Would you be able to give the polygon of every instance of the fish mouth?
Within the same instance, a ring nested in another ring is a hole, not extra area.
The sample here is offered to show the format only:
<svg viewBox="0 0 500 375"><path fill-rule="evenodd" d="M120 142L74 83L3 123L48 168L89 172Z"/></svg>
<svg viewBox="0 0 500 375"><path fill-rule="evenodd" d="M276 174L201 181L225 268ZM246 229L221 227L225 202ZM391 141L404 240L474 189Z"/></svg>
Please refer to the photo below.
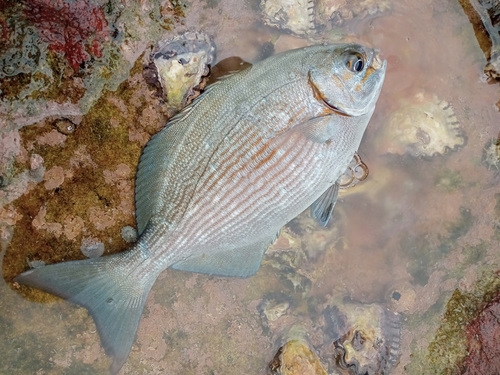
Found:
<svg viewBox="0 0 500 375"><path fill-rule="evenodd" d="M364 114L368 112L365 108L358 110L351 108L342 108L329 102L326 98L322 98L322 101L325 106L335 112L341 115L351 117L359 116Z"/></svg>
<svg viewBox="0 0 500 375"><path fill-rule="evenodd" d="M313 91L313 94L316 99L324 104L326 108L338 114L351 117L351 116L355 116L357 115L352 113L356 110L353 110L347 109L347 110L339 106L329 102L327 98L326 98L315 84L311 78L311 76L309 72L308 82L311 87Z"/></svg>
<svg viewBox="0 0 500 375"><path fill-rule="evenodd" d="M354 115L352 114L352 110L347 110L343 109L338 106L329 103L327 99L323 97L322 99L322 103L328 108L337 113L342 115L351 117L356 115Z"/></svg>

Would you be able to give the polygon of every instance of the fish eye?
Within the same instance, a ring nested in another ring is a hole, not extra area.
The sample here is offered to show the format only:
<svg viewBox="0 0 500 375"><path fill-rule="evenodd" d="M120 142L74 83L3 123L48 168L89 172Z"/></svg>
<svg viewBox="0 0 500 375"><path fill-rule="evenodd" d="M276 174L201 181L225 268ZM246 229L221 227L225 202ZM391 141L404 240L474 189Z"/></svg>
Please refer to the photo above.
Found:
<svg viewBox="0 0 500 375"><path fill-rule="evenodd" d="M353 54L349 56L348 57L346 63L347 68L351 71L355 73L358 73L362 71L364 67L364 61L362 56L358 54Z"/></svg>

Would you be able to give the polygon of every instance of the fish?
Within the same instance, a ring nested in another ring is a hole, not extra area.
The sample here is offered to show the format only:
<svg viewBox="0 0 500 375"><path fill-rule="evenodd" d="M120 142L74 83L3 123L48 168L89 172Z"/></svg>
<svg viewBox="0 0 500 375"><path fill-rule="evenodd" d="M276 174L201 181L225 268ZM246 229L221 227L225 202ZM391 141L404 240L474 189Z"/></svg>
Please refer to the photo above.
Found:
<svg viewBox="0 0 500 375"><path fill-rule="evenodd" d="M159 274L168 268L184 271L243 278L256 274L268 245L273 243L282 226L313 205L316 219L324 224L329 218L337 196L339 177L344 173L360 144L363 134L372 115L383 84L387 64L374 49L357 44L329 44L311 46L277 54L216 82L170 121L146 145L140 158L136 176L135 200L138 241L127 250L110 256L54 264L26 271L15 278L18 283L43 290L86 308L93 317L105 351L111 358L110 372L115 375L126 361L132 346L147 296Z"/></svg>

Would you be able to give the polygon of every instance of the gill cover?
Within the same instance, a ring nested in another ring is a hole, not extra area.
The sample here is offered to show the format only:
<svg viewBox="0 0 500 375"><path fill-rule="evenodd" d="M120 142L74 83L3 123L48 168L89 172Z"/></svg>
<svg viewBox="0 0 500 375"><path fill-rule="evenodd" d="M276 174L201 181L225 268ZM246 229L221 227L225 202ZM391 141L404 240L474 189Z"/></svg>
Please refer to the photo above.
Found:
<svg viewBox="0 0 500 375"><path fill-rule="evenodd" d="M385 74L386 61L380 61L374 50L357 44L348 44L322 52L324 56L319 62L316 56L315 66L309 70L309 81L315 93L315 97L322 101L330 109L347 116L362 116L372 111L378 98Z"/></svg>

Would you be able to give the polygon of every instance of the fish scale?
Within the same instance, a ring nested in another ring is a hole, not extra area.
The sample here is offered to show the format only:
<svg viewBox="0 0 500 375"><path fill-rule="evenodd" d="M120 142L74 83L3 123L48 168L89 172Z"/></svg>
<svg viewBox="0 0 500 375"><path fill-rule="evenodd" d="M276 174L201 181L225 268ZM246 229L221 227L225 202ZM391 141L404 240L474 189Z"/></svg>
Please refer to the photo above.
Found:
<svg viewBox="0 0 500 375"><path fill-rule="evenodd" d="M337 180L345 170L358 147L379 95L384 78L386 64L380 60L374 50L355 44L339 44L307 47L274 56L214 84L149 141L140 159L136 180L136 215L139 240L129 250L106 257L55 264L27 271L16 278L18 282L48 291L87 308L94 319L105 350L112 358L111 373L116 374L125 362L130 351L147 296L158 275L167 268L227 276L247 277L257 272L265 251L275 238L281 227L311 205L318 221L323 225L327 223L336 200Z"/></svg>

